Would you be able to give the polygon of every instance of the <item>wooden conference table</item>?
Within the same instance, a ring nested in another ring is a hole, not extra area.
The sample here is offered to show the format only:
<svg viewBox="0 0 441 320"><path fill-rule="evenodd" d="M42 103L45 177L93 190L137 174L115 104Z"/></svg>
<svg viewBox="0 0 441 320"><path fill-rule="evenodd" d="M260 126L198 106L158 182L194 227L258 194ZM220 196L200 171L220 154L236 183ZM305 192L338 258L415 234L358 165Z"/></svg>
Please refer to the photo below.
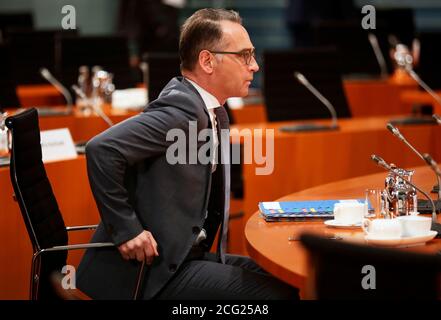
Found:
<svg viewBox="0 0 441 320"><path fill-rule="evenodd" d="M344 241L355 241L359 243L365 243L361 229L339 228L331 228L324 225L322 221L314 222L265 222L256 211L246 223L245 232L248 253L258 264L278 278L300 289L303 295L308 274L308 258L307 253L298 240L288 241L288 237L298 238L304 232L313 233L328 237L342 237ZM300 192L291 194L280 199L280 201L297 200L346 199L363 198L365 188L384 188L384 182L387 172L383 172L340 181L304 190ZM434 173L427 167L418 167L414 176L413 181L424 190L430 190L435 182ZM426 253L433 253L441 251L441 239L434 239L424 245L400 250L413 250ZM441 222L441 216L438 216L437 220Z"/></svg>
<svg viewBox="0 0 441 320"><path fill-rule="evenodd" d="M261 123L232 126L231 135L245 137L247 130L255 138L265 140L268 133L274 134L274 156L272 160L273 170L269 175L259 174L257 169L264 168L265 164L259 164L255 161L243 164L244 202L244 211L247 219L257 210L258 201L271 201L288 194L316 186L345 179L374 173L382 171L370 159L370 155L374 153L382 157L388 162L392 162L403 168L422 165L422 160L418 157L386 129L386 124L392 117L373 117L367 118L344 119L339 121L340 129L335 131L301 132L281 132L280 128L294 123ZM410 125L401 127L399 131L421 152L426 152L432 155L435 160L441 160L441 126L433 125ZM259 144L254 143L252 152L259 152Z"/></svg>

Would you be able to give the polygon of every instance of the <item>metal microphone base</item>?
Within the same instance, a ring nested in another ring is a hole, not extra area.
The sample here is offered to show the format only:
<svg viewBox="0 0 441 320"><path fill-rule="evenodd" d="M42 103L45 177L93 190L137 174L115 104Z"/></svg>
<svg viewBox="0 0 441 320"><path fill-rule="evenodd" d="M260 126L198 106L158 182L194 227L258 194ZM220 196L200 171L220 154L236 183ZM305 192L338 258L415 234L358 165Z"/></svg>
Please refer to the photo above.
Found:
<svg viewBox="0 0 441 320"><path fill-rule="evenodd" d="M432 208L431 204L428 200L422 199L418 199L417 204L417 209L419 213L424 214L431 214L432 212ZM435 205L435 210L437 213L441 212L441 199L437 200L433 200Z"/></svg>
<svg viewBox="0 0 441 320"><path fill-rule="evenodd" d="M280 128L279 130L283 132L302 132L321 131L328 131L337 130L340 128L337 126L322 125L314 124L299 124L301 125L285 126Z"/></svg>
<svg viewBox="0 0 441 320"><path fill-rule="evenodd" d="M441 238L441 224L436 222L432 222L431 230L436 231L437 231L436 239L437 238Z"/></svg>

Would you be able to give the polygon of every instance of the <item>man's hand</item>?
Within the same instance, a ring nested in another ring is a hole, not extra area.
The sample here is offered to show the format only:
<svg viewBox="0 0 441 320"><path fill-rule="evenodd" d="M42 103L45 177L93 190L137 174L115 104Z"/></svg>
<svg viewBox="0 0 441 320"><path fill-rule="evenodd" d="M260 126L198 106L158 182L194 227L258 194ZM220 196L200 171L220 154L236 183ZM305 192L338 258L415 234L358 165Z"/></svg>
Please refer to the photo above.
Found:
<svg viewBox="0 0 441 320"><path fill-rule="evenodd" d="M159 256L157 249L157 243L149 231L144 230L143 232L136 237L120 245L118 248L123 258L127 260L132 259L136 259L141 262L144 261L149 265L152 263L155 256Z"/></svg>

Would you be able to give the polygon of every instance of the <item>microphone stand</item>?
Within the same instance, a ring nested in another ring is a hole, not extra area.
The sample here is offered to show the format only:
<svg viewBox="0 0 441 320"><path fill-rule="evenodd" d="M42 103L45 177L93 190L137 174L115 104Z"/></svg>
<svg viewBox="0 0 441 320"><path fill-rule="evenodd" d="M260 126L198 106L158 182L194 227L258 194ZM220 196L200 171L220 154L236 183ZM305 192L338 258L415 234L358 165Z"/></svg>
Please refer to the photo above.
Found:
<svg viewBox="0 0 441 320"><path fill-rule="evenodd" d="M49 70L45 68L41 68L40 71L41 76L45 79L61 93L65 99L67 104L65 110L61 110L49 107L38 107L36 108L40 116L55 115L69 115L73 113L73 102L72 97L69 91L53 76Z"/></svg>
<svg viewBox="0 0 441 320"><path fill-rule="evenodd" d="M441 182L440 179L440 173L441 173L437 165L430 155L426 153L427 154L423 155L410 143L407 140L401 133L398 128L397 128L390 123L387 124L387 129L395 136L400 140L406 144L410 149L422 159L425 163L429 165L432 170L435 174L437 182L437 186L434 187L433 190L437 190L438 198L438 202L441 198L441 191L439 187Z"/></svg>
<svg viewBox="0 0 441 320"><path fill-rule="evenodd" d="M100 117L107 123L109 127L112 127L114 124L111 120L102 110L102 109L96 106L92 103L89 103L88 106ZM74 90L76 94L86 101L88 101L86 96L82 90L76 85L72 85L72 89Z"/></svg>
<svg viewBox="0 0 441 320"><path fill-rule="evenodd" d="M413 64L413 58L409 53L402 51L396 57L395 55L395 60L398 66L411 76L411 78L421 87L434 98L434 99L441 107L441 99L419 76L413 69L412 62ZM425 118L419 117L421 118L414 118L396 119L391 121L392 123L397 124L433 124L435 119L429 118Z"/></svg>
<svg viewBox="0 0 441 320"><path fill-rule="evenodd" d="M431 205L432 213L432 225L431 229L438 232L437 236L437 238L441 237L441 224L437 222L436 209L434 202L428 194L414 184L408 180L401 174L392 169L390 165L385 162L381 157L375 155L371 155L371 160L372 160L379 166L395 175L399 177L406 183L417 190L421 193L427 198Z"/></svg>
<svg viewBox="0 0 441 320"><path fill-rule="evenodd" d="M322 125L311 123L307 124L303 124L285 127L280 128L281 131L290 132L319 131L338 130L339 128L337 121L337 115L335 109L331 103L308 81L304 75L299 72L294 72L294 78L304 86L323 104L324 104L331 114L332 118L332 122L330 126L328 125Z"/></svg>
<svg viewBox="0 0 441 320"><path fill-rule="evenodd" d="M378 40L376 35L372 33L368 33L368 39L374 52L377 61L379 65L381 74L381 78L386 79L388 76L387 68L386 64L385 59L379 45Z"/></svg>

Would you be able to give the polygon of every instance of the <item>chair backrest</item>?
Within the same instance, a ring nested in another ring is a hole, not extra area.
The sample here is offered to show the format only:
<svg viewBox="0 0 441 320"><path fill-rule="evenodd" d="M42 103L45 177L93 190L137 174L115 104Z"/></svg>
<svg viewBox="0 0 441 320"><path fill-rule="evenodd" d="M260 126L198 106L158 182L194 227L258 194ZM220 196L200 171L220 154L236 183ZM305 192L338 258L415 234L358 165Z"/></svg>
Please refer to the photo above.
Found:
<svg viewBox="0 0 441 320"><path fill-rule="evenodd" d="M425 81L431 88L436 89L441 89L441 79L440 75L441 71L441 32L422 32L418 37L420 41L420 57L419 64L416 69L423 81Z"/></svg>
<svg viewBox="0 0 441 320"><path fill-rule="evenodd" d="M42 154L40 140L40 133L37 110L33 108L7 118L5 122L11 133L12 141L10 168L11 183L18 203L35 253L43 249L55 246L67 245L68 240L66 228L44 166L42 159ZM41 260L39 297L53 296L53 290L49 281L50 274L55 270L59 271L66 263L67 252L63 251L59 253L43 254Z"/></svg>
<svg viewBox="0 0 441 320"><path fill-rule="evenodd" d="M301 242L310 253L310 269L312 274L310 280L314 294L309 298L324 299L360 299L377 300L424 299L440 299L441 290L441 256L417 253L388 248L381 248L335 240L326 239L316 235L306 234L301 236Z"/></svg>
<svg viewBox="0 0 441 320"><path fill-rule="evenodd" d="M33 17L32 13L28 12L18 12L14 13L0 13L0 44L7 38L7 33L12 29L30 30L33 29L34 25Z"/></svg>
<svg viewBox="0 0 441 320"><path fill-rule="evenodd" d="M16 83L13 75L13 71L11 65L11 61L12 61L10 49L7 45L0 45L0 110L3 108L16 108L20 107L20 103L16 93Z"/></svg>
<svg viewBox="0 0 441 320"><path fill-rule="evenodd" d="M77 83L79 67L83 65L91 67L96 66L101 66L104 70L114 74L114 83L117 89L135 87L137 81L142 82L139 73L136 77L130 68L129 59L128 42L126 38L118 36L84 36L78 37L62 36L58 44L56 58L59 65L57 68L61 72L63 84L67 87Z"/></svg>
<svg viewBox="0 0 441 320"><path fill-rule="evenodd" d="M376 58L374 50L371 45L368 38L368 33L376 33L380 48L382 52L389 71L392 71L387 47L383 50L385 45L384 40L388 37L382 32L384 28L380 26L375 30L365 30L360 27L360 20L350 21L324 21L315 25L315 37L318 46L335 46L337 49L342 61L341 66L341 72L346 75L356 75L364 77L364 75L379 76L381 71L379 63Z"/></svg>
<svg viewBox="0 0 441 320"><path fill-rule="evenodd" d="M321 92L334 106L338 117L350 117L351 115L342 84L340 62L336 50L332 48L306 48L301 49L278 51L264 51L263 71L264 81L263 90L268 121L278 121L304 119L331 118L330 111L306 88L295 79L293 75L295 71L301 72L317 90Z"/></svg>
<svg viewBox="0 0 441 320"><path fill-rule="evenodd" d="M398 41L410 47L415 36L416 27L415 26L415 20L414 9L410 8L391 8L387 9L378 9L376 12L377 26L383 29L389 35L393 35L397 37Z"/></svg>
<svg viewBox="0 0 441 320"><path fill-rule="evenodd" d="M144 54L143 58L148 64L148 89L149 101L152 101L158 98L159 95L162 90L172 78L180 75L180 61L179 57L177 53L167 53L148 53Z"/></svg>
<svg viewBox="0 0 441 320"><path fill-rule="evenodd" d="M12 30L8 32L7 41L11 49L12 61L12 65L14 72L14 77L17 83L24 84L29 84L48 83L40 74L40 68L54 68L57 64L55 57L57 40L63 35L69 35L74 36L78 30L46 30L42 31L30 30ZM38 50L30 50L30 48L38 48Z"/></svg>

